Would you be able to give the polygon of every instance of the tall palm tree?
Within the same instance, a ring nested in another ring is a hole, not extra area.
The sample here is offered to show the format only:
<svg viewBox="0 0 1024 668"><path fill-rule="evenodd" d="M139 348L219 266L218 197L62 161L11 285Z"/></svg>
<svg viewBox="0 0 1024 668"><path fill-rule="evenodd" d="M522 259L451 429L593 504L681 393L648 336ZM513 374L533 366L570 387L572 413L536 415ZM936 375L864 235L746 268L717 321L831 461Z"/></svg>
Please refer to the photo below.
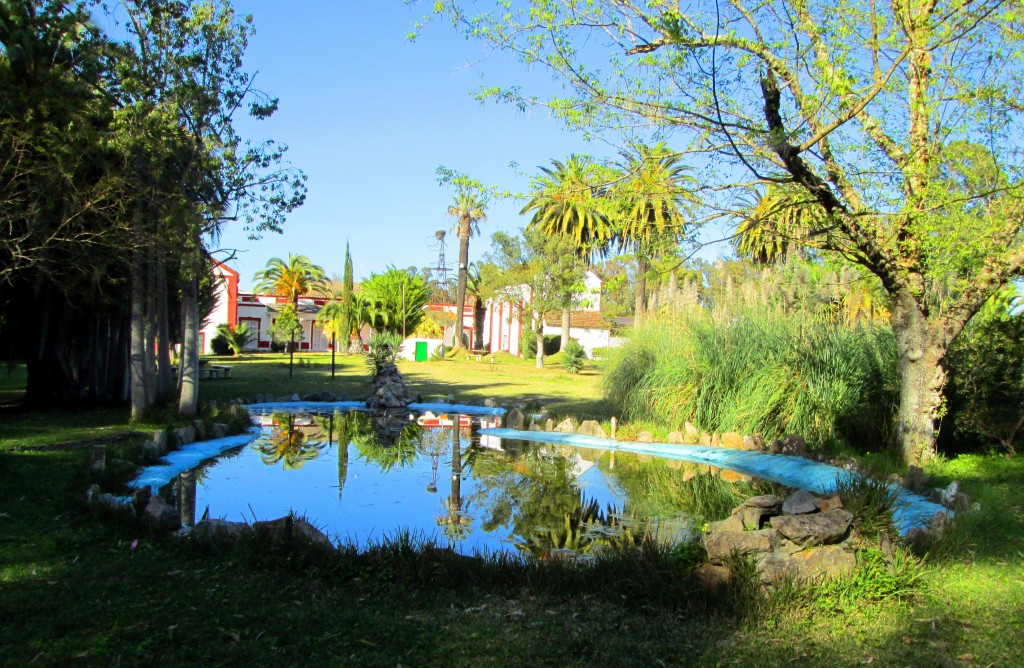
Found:
<svg viewBox="0 0 1024 668"><path fill-rule="evenodd" d="M287 262L275 257L269 260L265 269L256 273L253 279L256 283L254 293L282 296L287 298L297 313L299 297L314 288L326 284L327 278L323 268L312 263L307 256L296 254L289 254ZM294 333L292 333L289 349L289 378L293 373L294 343Z"/></svg>
<svg viewBox="0 0 1024 668"><path fill-rule="evenodd" d="M734 240L734 244L738 255L757 264L777 264L785 261L790 254L795 252L801 256L806 256L813 237L829 229L828 215L818 202L812 200L803 189L791 184L771 184L766 187L763 193L756 192L741 215Z"/></svg>
<svg viewBox="0 0 1024 668"><path fill-rule="evenodd" d="M637 261L635 316L638 321L644 317L646 309L646 276L650 260L661 251L669 252L677 247L686 230L685 214L692 208L693 200L687 187L695 185L696 181L685 173L688 168L680 162L679 154L671 151L663 142L651 147L640 145L633 152L623 153L624 162L621 167L625 176L609 191L615 226L615 238L620 249L630 249Z"/></svg>
<svg viewBox="0 0 1024 668"><path fill-rule="evenodd" d="M582 155L571 154L565 163L552 159L553 169L539 167L543 175L535 179L532 187L534 195L521 211L521 215L534 212L526 230L536 229L548 236L559 235L570 237L576 245L578 257L589 263L593 256L604 256L614 235L603 199L605 192L597 166ZM570 324L571 295L563 306L561 346L567 344Z"/></svg>
<svg viewBox="0 0 1024 668"><path fill-rule="evenodd" d="M349 317L344 300L344 288L332 293L331 300L327 302L317 315L316 322L325 334L329 334L331 338L331 378L335 379L335 360L338 341L345 338L346 347L348 343L348 323Z"/></svg>
<svg viewBox="0 0 1024 668"><path fill-rule="evenodd" d="M456 320L453 347L462 348L462 327L463 319L462 315L464 307L467 282L469 238L475 234L479 234L479 222L486 221L486 212L487 204L478 194L467 190L460 190L456 196L452 205L448 207L447 214L455 218L457 232L460 242L458 277L456 297Z"/></svg>

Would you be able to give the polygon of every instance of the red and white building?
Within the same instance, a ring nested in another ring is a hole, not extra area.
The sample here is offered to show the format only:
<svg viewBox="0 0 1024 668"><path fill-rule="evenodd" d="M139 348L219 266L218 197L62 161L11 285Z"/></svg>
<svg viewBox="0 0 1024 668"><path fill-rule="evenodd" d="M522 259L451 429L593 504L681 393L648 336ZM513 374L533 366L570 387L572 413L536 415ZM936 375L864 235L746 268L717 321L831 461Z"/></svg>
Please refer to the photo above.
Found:
<svg viewBox="0 0 1024 668"><path fill-rule="evenodd" d="M239 291L239 273L222 263L214 261L213 272L217 278L216 303L210 316L200 331L200 349L203 354L212 353L210 343L216 335L217 326L224 323L247 326L252 335L247 351L269 351L271 347L271 328L278 313L289 302L286 297L254 294ZM482 328L483 350L489 353L506 352L521 356L520 344L524 330L529 328L532 317L529 303L530 291L523 285L510 299L488 301ZM579 297L571 318L570 336L577 339L591 354L593 348L613 345L609 330L600 317L601 280L594 272L588 271L585 281L586 289ZM298 316L303 329L302 340L297 342L297 351L328 352L332 341L314 321L320 310L331 298L329 293L315 291L299 298ZM462 316L462 330L472 349L475 344L475 300L468 294ZM405 356L412 358L415 341L429 341L431 353L442 340L408 339L403 346ZM545 321L544 334L560 334L560 317L555 321L549 317ZM426 309L454 313L455 305L430 304ZM360 336L365 343L371 333L365 327ZM348 341L338 345L347 349Z"/></svg>

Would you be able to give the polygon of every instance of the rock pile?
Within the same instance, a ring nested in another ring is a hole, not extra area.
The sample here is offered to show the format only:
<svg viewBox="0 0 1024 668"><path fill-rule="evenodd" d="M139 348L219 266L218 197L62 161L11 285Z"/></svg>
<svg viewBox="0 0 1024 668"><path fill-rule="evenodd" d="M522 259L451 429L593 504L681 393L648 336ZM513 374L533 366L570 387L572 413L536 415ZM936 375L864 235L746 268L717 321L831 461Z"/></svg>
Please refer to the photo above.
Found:
<svg viewBox="0 0 1024 668"><path fill-rule="evenodd" d="M857 564L850 542L853 515L844 509L838 497L818 498L803 489L783 500L773 495L753 497L734 509L729 518L710 524L703 539L709 560L697 575L711 588L729 577L727 564L734 553L754 559L763 584L787 579L802 582L841 577L851 573Z"/></svg>
<svg viewBox="0 0 1024 668"><path fill-rule="evenodd" d="M366 402L368 407L375 411L407 407L413 400L397 367L393 362L384 366L375 379L375 389Z"/></svg>

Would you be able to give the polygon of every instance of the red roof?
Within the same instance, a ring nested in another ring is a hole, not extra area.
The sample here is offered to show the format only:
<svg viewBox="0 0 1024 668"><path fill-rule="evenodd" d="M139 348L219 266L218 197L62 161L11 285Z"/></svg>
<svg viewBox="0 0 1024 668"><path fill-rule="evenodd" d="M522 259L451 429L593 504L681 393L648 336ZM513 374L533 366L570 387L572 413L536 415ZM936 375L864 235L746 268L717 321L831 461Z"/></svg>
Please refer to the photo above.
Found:
<svg viewBox="0 0 1024 668"><path fill-rule="evenodd" d="M570 313L570 327L589 329L609 329L610 325L599 311L575 311ZM553 311L545 314L545 324L554 327L560 327L562 322L562 312L558 311Z"/></svg>

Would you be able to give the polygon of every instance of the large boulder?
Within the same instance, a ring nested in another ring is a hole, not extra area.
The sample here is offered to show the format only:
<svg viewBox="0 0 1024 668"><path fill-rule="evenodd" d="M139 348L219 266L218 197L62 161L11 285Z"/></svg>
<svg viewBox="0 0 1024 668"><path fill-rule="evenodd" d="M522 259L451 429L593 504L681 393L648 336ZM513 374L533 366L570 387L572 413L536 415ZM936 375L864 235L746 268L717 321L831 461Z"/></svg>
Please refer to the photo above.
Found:
<svg viewBox="0 0 1024 668"><path fill-rule="evenodd" d="M174 441L177 446L180 447L193 443L196 438L196 430L194 425L187 425L174 431Z"/></svg>
<svg viewBox="0 0 1024 668"><path fill-rule="evenodd" d="M523 430L526 417L523 411L516 407L514 407L506 414L505 421L507 428L515 430Z"/></svg>
<svg viewBox="0 0 1024 668"><path fill-rule="evenodd" d="M193 540L202 543L231 542L236 541L248 533L251 529L248 524L241 522L234 522L222 519L204 519L197 523L190 534Z"/></svg>
<svg viewBox="0 0 1024 668"><path fill-rule="evenodd" d="M330 540L326 535L303 518L297 518L289 515L275 520L253 523L252 530L259 536L264 536L276 545L291 545L325 551L333 551L334 547Z"/></svg>
<svg viewBox="0 0 1024 668"><path fill-rule="evenodd" d="M582 422L577 430L578 434L606 438L607 434L601 426L596 420L586 420Z"/></svg>
<svg viewBox="0 0 1024 668"><path fill-rule="evenodd" d="M761 556L757 562L762 581L768 583L787 579L803 583L808 583L826 579L833 579L850 575L856 567L856 558L852 553L837 545L829 545L793 552L788 554L778 551Z"/></svg>
<svg viewBox="0 0 1024 668"><path fill-rule="evenodd" d="M808 491L801 489L792 494L783 502L781 510L783 514L792 515L806 514L818 512L820 500Z"/></svg>
<svg viewBox="0 0 1024 668"><path fill-rule="evenodd" d="M806 515L783 515L771 518L771 526L787 539L802 546L828 545L838 543L846 538L852 525L853 515L847 511L842 509L835 509L824 512Z"/></svg>
<svg viewBox="0 0 1024 668"><path fill-rule="evenodd" d="M175 531L181 527L179 512L159 496L151 496L141 517L141 522L144 529L153 534L165 534Z"/></svg>
<svg viewBox="0 0 1024 668"><path fill-rule="evenodd" d="M756 531L725 531L710 533L705 536L704 544L710 561L720 563L734 552L744 555L764 553L770 552L781 543L779 534L774 528Z"/></svg>

